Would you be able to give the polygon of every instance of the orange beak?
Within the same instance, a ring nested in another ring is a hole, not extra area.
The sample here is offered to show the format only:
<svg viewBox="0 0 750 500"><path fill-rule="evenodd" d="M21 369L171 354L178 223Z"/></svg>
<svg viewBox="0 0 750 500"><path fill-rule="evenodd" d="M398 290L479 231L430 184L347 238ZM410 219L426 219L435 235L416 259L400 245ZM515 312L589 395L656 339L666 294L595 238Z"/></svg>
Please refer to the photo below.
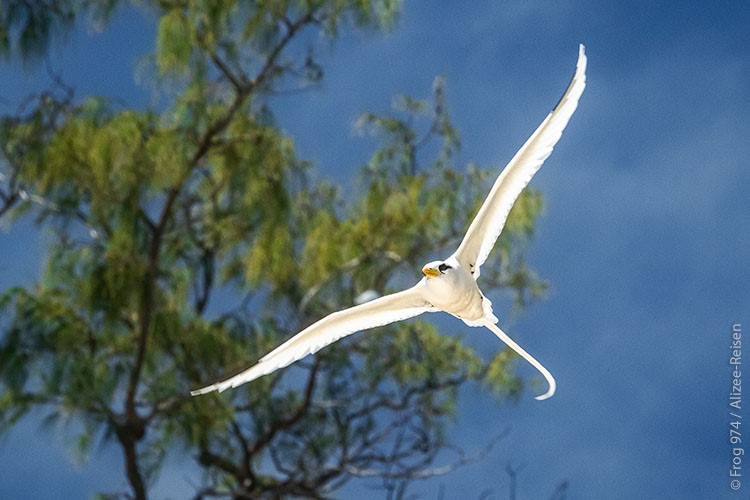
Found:
<svg viewBox="0 0 750 500"><path fill-rule="evenodd" d="M428 278L433 278L438 276L442 273L438 270L433 268L431 268L426 267L422 269L422 274Z"/></svg>

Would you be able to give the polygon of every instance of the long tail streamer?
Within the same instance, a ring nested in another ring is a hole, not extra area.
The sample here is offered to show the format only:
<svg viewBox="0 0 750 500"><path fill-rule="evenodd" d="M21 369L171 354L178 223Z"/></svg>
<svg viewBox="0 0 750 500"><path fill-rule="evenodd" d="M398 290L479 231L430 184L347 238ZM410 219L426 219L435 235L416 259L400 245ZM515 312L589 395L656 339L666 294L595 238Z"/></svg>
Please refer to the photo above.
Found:
<svg viewBox="0 0 750 500"><path fill-rule="evenodd" d="M486 327L518 354L538 370L544 377L549 384L549 388L547 392L534 398L538 400L544 400L554 395L556 388L556 381L549 371L538 361L521 347L495 324L487 320L483 320L482 324Z"/></svg>

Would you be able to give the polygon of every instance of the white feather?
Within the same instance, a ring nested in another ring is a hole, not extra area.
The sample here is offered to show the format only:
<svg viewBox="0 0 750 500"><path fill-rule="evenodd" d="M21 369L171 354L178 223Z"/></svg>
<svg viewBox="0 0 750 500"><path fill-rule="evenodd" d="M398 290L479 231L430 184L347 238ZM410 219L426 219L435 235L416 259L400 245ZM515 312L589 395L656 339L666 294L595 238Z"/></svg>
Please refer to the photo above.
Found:
<svg viewBox="0 0 750 500"><path fill-rule="evenodd" d="M423 270L426 278L410 289L363 303L351 308L333 313L301 331L246 370L221 382L190 392L196 395L232 388L282 368L350 334L413 317L425 312L442 310L462 319L471 326L485 326L544 375L549 384L548 391L536 399L546 399L555 393L556 383L550 372L494 324L499 320L493 314L491 302L483 296L476 283L482 265L492 249L506 222L509 213L517 198L552 151L577 106L578 101L585 87L586 55L581 44L575 73L569 86L558 104L516 154L497 179L456 252L443 262L437 261L427 264ZM358 300L367 299L365 292Z"/></svg>
<svg viewBox="0 0 750 500"><path fill-rule="evenodd" d="M485 320L481 323L499 338L518 354L538 370L545 378L548 383L549 387L547 392L534 398L538 400L544 400L554 395L556 388L556 381L549 371L539 362L512 339L495 324L489 320Z"/></svg>
<svg viewBox="0 0 750 500"><path fill-rule="evenodd" d="M574 76L566 91L556 106L511 160L496 180L488 196L475 217L454 256L477 279L480 274L480 266L484 263L495 244L505 225L509 212L520 194L551 153L576 108L580 97L585 87L585 73L587 62L584 46L579 45L579 56Z"/></svg>
<svg viewBox="0 0 750 500"><path fill-rule="evenodd" d="M193 396L233 388L284 367L350 334L407 319L435 309L424 299L422 280L416 285L409 289L379 298L354 307L333 313L306 328L259 360L259 362L246 370L226 380L191 392Z"/></svg>

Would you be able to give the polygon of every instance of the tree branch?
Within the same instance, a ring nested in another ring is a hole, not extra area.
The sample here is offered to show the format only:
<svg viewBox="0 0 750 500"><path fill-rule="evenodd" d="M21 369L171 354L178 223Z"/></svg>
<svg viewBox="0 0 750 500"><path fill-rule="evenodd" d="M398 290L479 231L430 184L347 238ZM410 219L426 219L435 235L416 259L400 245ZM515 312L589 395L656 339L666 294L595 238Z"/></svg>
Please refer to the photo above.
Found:
<svg viewBox="0 0 750 500"><path fill-rule="evenodd" d="M287 418L275 423L265 434L258 438L250 449L249 453L252 457L268 445L278 432L289 428L299 421L304 417L311 406L316 382L316 376L320 363L320 357L315 357L312 367L309 372L303 399L302 403L292 415Z"/></svg>
<svg viewBox="0 0 750 500"><path fill-rule="evenodd" d="M126 414L131 418L137 418L135 407L136 393L144 362L148 335L153 314L153 303L157 278L159 270L159 260L162 241L176 201L192 171L208 152L215 137L225 130L249 95L256 90L268 77L282 51L299 31L308 24L315 21L313 9L297 21L287 24L287 32L270 53L256 77L240 88L235 94L234 99L224 115L206 129L188 163L188 174L169 190L159 218L152 231L152 236L148 252L147 266L141 310L135 360L130 376L125 402Z"/></svg>
<svg viewBox="0 0 750 500"><path fill-rule="evenodd" d="M238 479L242 477L239 468L232 461L214 453L202 446L198 459L200 464L206 466L214 467L219 469Z"/></svg>

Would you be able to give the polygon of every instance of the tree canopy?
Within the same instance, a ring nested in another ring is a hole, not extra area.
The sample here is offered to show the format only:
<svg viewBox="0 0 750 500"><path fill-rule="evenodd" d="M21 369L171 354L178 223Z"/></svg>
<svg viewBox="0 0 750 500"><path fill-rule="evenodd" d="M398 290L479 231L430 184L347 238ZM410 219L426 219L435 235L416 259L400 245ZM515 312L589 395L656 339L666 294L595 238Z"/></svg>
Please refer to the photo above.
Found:
<svg viewBox="0 0 750 500"><path fill-rule="evenodd" d="M129 492L105 492L145 500L167 449L183 450L204 470L195 497L272 498L325 497L349 480L381 480L385 496L402 494L410 481L434 473L437 456L451 449L446 437L462 384L479 383L502 397L518 394L523 384L511 372L512 352L500 349L493 359L483 360L455 336L440 334L430 320L418 319L352 336L291 367L221 395L191 398L188 390L244 368L303 327L333 311L350 306L365 294L384 294L413 283L428 251L455 248L499 170L452 165L460 139L450 120L442 79L436 79L431 98L398 97L392 115L363 114L357 126L376 135L382 145L360 169L357 192L345 195L331 182L312 181L313 165L296 155L293 139L284 133L267 98L282 89L303 87L324 77L315 55L317 31L333 42L341 30L386 29L398 18L398 0L317 0L219 1L165 0L145 3L148 12L158 18L152 78L169 103L159 109L130 109L100 96L78 96L62 83L32 100L17 114L2 116L0 123L0 216L9 221L29 212L52 237L40 282L3 291L0 343L0 431L6 431L35 408L80 422L79 446L84 454L100 440L121 448ZM0 49L5 56L32 62L81 18L105 27L118 2L67 1L32 2L10 1L0 6ZM517 202L492 260L482 272L483 289L513 289L520 304L544 289L523 261L523 243L530 238L542 203L538 193L527 190ZM450 464L459 465L466 458L459 453Z"/></svg>

